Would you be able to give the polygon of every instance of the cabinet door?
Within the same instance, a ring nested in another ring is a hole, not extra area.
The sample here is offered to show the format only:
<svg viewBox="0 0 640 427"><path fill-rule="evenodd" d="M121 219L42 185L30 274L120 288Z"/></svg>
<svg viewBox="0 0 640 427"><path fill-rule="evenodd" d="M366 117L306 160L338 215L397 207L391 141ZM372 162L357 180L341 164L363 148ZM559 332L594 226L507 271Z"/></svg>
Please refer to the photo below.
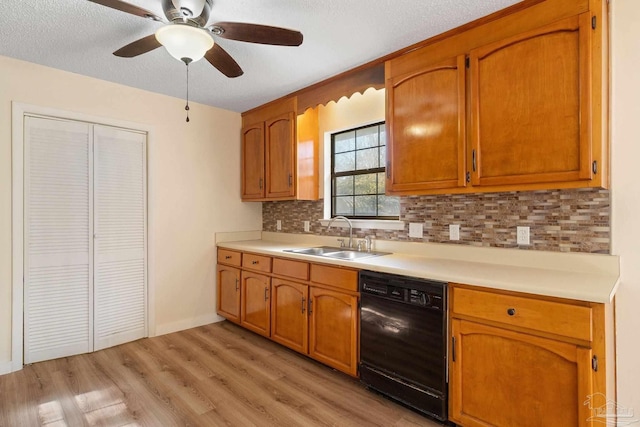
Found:
<svg viewBox="0 0 640 427"><path fill-rule="evenodd" d="M455 319L451 321L453 337L450 368L450 420L467 427L506 426L532 427L543 426L586 426L590 424L591 411L583 403L593 395L591 368L591 349L472 322Z"/></svg>
<svg viewBox="0 0 640 427"><path fill-rule="evenodd" d="M590 64L591 34L590 15L587 13L471 51L470 56L471 77L472 185L500 185L587 180L592 179L591 133L591 68Z"/></svg>
<svg viewBox="0 0 640 427"><path fill-rule="evenodd" d="M265 125L266 133L266 197L272 199L293 198L295 195L295 190L294 183L296 179L295 174L295 118L292 111L267 121Z"/></svg>
<svg viewBox="0 0 640 427"><path fill-rule="evenodd" d="M218 314L224 317L228 320L236 323L240 323L240 270L235 268L222 265L218 265L217 270L217 310Z"/></svg>
<svg viewBox="0 0 640 427"><path fill-rule="evenodd" d="M388 79L386 84L387 96L387 124L390 136L388 143L387 192L393 194L419 194L429 190L461 187L465 186L465 56L460 56L437 64L419 67L412 73Z"/></svg>
<svg viewBox="0 0 640 427"><path fill-rule="evenodd" d="M242 271L241 300L241 325L244 327L264 336L270 336L270 277L246 271Z"/></svg>
<svg viewBox="0 0 640 427"><path fill-rule="evenodd" d="M265 148L264 123L260 123L247 126L242 129L242 163L241 167L242 193L242 199L259 199L264 198L265 190Z"/></svg>
<svg viewBox="0 0 640 427"><path fill-rule="evenodd" d="M275 341L290 348L302 353L307 353L308 345L308 322L307 318L308 286L303 284L296 283L274 278L272 281L271 318L271 338Z"/></svg>
<svg viewBox="0 0 640 427"><path fill-rule="evenodd" d="M357 297L341 293L314 287L310 287L309 320L309 355L318 361L354 376L357 376L358 346L358 316Z"/></svg>

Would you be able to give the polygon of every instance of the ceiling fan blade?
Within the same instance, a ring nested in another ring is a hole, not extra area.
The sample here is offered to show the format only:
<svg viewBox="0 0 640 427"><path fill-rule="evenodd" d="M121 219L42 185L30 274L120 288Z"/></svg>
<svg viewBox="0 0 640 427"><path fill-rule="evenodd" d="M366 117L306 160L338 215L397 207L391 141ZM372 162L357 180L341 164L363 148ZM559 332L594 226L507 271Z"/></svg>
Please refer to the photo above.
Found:
<svg viewBox="0 0 640 427"><path fill-rule="evenodd" d="M214 34L224 38L229 39L247 42L273 45L294 46L298 46L302 44L303 36L299 31L282 28L263 25L234 22L219 22L211 25L211 30Z"/></svg>
<svg viewBox="0 0 640 427"><path fill-rule="evenodd" d="M241 76L244 72L237 63L219 44L215 43L213 47L205 53L205 59L226 76L232 78Z"/></svg>
<svg viewBox="0 0 640 427"><path fill-rule="evenodd" d="M131 4L118 0L88 0L94 3L109 7L120 11L138 16L145 18L149 18L158 21L162 21L162 19L153 13L147 10Z"/></svg>
<svg viewBox="0 0 640 427"><path fill-rule="evenodd" d="M155 33L148 36L133 42L121 48L113 53L116 56L128 58L134 57L148 52L162 46L155 37Z"/></svg>

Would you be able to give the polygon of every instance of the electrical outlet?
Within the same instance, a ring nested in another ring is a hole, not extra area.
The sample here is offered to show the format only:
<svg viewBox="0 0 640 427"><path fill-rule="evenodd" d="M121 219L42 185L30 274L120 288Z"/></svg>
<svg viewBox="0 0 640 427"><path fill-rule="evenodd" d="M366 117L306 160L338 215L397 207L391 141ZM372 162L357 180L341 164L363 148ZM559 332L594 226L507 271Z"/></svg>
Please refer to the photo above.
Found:
<svg viewBox="0 0 640 427"><path fill-rule="evenodd" d="M458 224L450 224L449 227L449 236L450 240L452 240L456 241L460 240L460 225Z"/></svg>
<svg viewBox="0 0 640 427"><path fill-rule="evenodd" d="M409 237L416 238L423 238L423 224L421 223L410 223L409 226Z"/></svg>
<svg viewBox="0 0 640 427"><path fill-rule="evenodd" d="M518 226L517 229L517 244L520 245L529 245L530 243L530 227L526 226Z"/></svg>
<svg viewBox="0 0 640 427"><path fill-rule="evenodd" d="M303 222L304 230L305 232L309 232L310 230L310 223L309 221L305 221Z"/></svg>
<svg viewBox="0 0 640 427"><path fill-rule="evenodd" d="M281 220L277 220L276 223L276 227L277 231L281 231L282 227L282 223Z"/></svg>

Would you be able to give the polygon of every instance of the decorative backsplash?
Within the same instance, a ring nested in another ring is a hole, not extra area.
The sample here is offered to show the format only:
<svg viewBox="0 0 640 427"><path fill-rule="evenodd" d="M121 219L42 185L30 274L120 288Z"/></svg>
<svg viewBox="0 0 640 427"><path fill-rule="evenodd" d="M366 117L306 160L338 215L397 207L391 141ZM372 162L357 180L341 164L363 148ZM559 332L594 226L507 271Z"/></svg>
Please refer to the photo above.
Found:
<svg viewBox="0 0 640 427"><path fill-rule="evenodd" d="M608 190L594 189L569 189L522 192L511 192L400 197L401 209L400 220L406 222L403 230L362 229L354 228L354 236L362 238L366 235L373 235L375 239L430 242L496 247L568 252L610 253L610 194ZM263 202L263 231L276 232L276 221L281 220L283 233L303 233L303 221L310 220L310 234L344 236L349 234L346 228L332 227L329 231L317 221L323 217L323 201L314 201ZM516 226L530 226L530 245L516 245L516 230ZM409 223L424 223L423 238L408 238ZM450 241L448 228L450 224L460 224L460 241Z"/></svg>

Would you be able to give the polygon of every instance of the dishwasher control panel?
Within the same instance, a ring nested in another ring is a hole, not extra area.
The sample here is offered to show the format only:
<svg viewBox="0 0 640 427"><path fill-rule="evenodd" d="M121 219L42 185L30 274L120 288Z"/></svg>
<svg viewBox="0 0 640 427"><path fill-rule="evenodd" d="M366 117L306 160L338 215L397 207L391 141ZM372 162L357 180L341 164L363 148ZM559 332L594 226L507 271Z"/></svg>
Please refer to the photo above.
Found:
<svg viewBox="0 0 640 427"><path fill-rule="evenodd" d="M402 303L440 310L444 309L444 301L443 297L446 284L439 282L418 279L393 275L385 275L368 272L360 275L360 289L361 293L375 295L386 299L395 300Z"/></svg>

